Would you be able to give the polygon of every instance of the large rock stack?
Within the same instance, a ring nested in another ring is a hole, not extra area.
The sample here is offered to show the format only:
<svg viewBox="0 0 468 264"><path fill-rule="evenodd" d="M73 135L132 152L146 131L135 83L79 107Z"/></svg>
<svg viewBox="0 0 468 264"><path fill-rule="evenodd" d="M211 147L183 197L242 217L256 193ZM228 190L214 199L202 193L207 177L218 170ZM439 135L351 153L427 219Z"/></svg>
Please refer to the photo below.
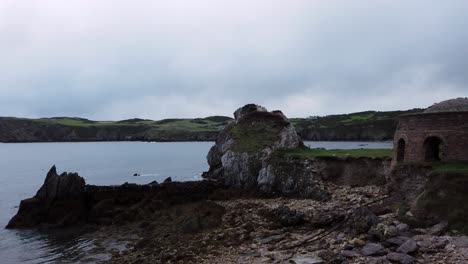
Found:
<svg viewBox="0 0 468 264"><path fill-rule="evenodd" d="M42 186L34 197L21 201L18 212L10 221L6 228L25 228L34 227L40 224L46 223L50 226L65 226L83 220L84 214L86 210L85 199L85 180L76 173L64 173L58 176L54 165L48 173Z"/></svg>
<svg viewBox="0 0 468 264"><path fill-rule="evenodd" d="M210 167L209 171L204 173L203 177L222 181L226 186L248 190L257 190L267 194L287 195L292 194L296 196L308 196L309 192L298 192L296 186L301 183L301 188L313 189L311 178L307 176L303 177L295 173L291 173L287 179L278 179L270 169L267 174L269 162L276 151L303 147L303 143L292 124L281 111L268 112L264 107L252 104L248 104L234 112L235 120L226 126L217 138L216 143L210 150L207 157Z"/></svg>

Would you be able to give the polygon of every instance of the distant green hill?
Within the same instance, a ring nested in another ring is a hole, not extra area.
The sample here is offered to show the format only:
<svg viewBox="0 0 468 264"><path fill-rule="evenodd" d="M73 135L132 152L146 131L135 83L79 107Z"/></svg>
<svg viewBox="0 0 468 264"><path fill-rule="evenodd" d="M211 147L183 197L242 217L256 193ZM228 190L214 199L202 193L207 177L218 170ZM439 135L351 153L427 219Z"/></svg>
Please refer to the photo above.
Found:
<svg viewBox="0 0 468 264"><path fill-rule="evenodd" d="M343 140L362 141L391 140L395 131L397 123L397 117L403 114L423 112L423 109L413 109L405 111L387 111L383 112L373 111L369 111L337 115L330 115L321 117L299 118L291 119L298 133L304 140L321 141L339 141Z"/></svg>
<svg viewBox="0 0 468 264"><path fill-rule="evenodd" d="M213 141L217 135L232 118L219 116L211 116L211 117L192 119L167 119L156 121L136 118L119 121L95 121L82 118L68 117L60 117L33 119L6 117L0 117L0 142L33 142L76 141Z"/></svg>
<svg viewBox="0 0 468 264"><path fill-rule="evenodd" d="M118 121L96 121L74 117L58 117L34 119L7 117L0 117L0 142L40 142L83 141L213 141L226 124L230 122L233 118L222 116L211 116L206 118L184 119L166 119L157 121L146 119L135 118ZM396 127L396 117L401 114L421 112L423 109L412 109L414 110L382 112L370 111L339 115L332 115L320 117L300 118L291 119L298 133L303 140L320 140L329 141L344 140L363 141L372 140L391 140Z"/></svg>

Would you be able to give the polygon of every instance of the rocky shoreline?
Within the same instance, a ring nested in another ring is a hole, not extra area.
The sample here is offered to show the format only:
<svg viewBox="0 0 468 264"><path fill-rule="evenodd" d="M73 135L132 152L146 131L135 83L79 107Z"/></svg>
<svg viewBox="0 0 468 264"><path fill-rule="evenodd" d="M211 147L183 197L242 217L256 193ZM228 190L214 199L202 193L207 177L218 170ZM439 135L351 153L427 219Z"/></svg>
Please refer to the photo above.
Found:
<svg viewBox="0 0 468 264"><path fill-rule="evenodd" d="M221 132L207 157L210 168L204 175L205 180L197 182L166 182L140 185L126 183L120 186L90 186L76 173L57 174L55 166L49 171L43 185L34 197L22 201L17 214L11 220L6 228L63 228L81 226L93 226L95 237L118 238L129 246L124 250L110 250L103 248L101 253L113 255L108 263L370 263L468 263L468 241L466 223L467 178L463 175L433 174L431 165L404 164L391 168L389 158L316 157L296 158L287 156L287 152L305 148L290 121L279 111L268 112L265 108L255 105L247 105L234 112L235 119Z"/></svg>

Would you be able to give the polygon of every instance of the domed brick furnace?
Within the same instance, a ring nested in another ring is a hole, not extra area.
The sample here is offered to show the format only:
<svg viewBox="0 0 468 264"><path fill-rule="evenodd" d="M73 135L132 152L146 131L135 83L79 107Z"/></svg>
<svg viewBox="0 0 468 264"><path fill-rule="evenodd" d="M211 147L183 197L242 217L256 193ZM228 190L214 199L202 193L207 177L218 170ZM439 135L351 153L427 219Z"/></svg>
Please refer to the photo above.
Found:
<svg viewBox="0 0 468 264"><path fill-rule="evenodd" d="M401 115L398 120L398 125L394 136L392 165L402 162L433 162L468 161L468 98L457 98L455 99L447 100L433 105L421 113Z"/></svg>

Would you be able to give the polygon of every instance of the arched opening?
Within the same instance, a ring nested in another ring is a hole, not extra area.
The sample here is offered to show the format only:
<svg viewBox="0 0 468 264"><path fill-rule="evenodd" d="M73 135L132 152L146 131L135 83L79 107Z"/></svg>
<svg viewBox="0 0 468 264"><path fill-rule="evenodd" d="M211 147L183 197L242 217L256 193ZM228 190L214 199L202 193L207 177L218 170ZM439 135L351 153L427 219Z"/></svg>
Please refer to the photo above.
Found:
<svg viewBox="0 0 468 264"><path fill-rule="evenodd" d="M405 144L406 144L404 139L402 138L398 140L397 147L397 162L400 162L404 161L405 149Z"/></svg>
<svg viewBox="0 0 468 264"><path fill-rule="evenodd" d="M425 161L440 161L440 147L442 143L442 141L439 137L433 136L431 136L426 139L424 143L425 159Z"/></svg>

